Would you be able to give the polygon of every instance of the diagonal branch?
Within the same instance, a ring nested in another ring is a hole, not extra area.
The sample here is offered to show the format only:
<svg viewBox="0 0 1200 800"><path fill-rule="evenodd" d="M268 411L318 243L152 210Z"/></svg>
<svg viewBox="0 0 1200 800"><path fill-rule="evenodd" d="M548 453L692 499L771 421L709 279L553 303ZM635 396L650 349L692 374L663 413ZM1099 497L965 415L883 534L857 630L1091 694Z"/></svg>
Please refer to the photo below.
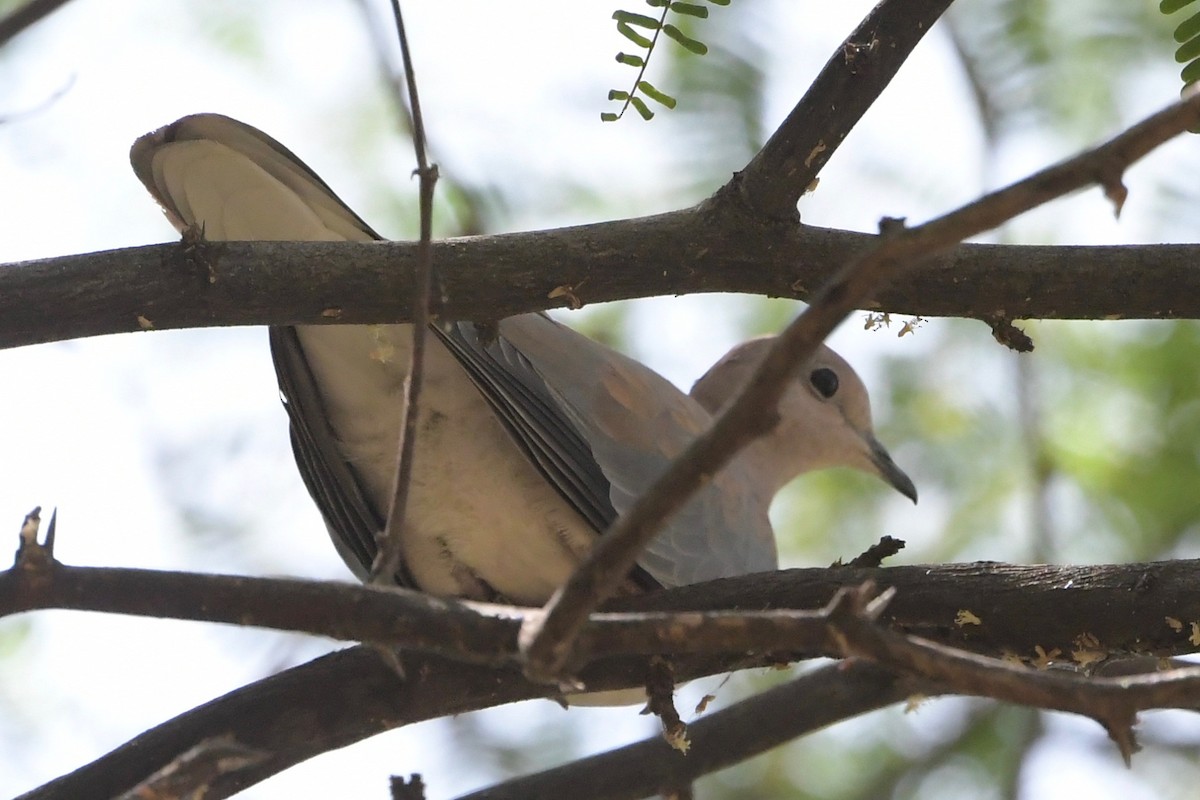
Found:
<svg viewBox="0 0 1200 800"><path fill-rule="evenodd" d="M548 695L546 687L529 682L516 670L458 663L431 656L403 654L400 660L408 680L401 680L372 648L354 646L235 690L141 734L105 756L22 796L22 800L74 800L81 797L110 797L128 789L216 732L229 733L237 743L265 754L265 760L246 769L220 778L205 796L208 800L226 797L316 755L415 722ZM603 660L582 674L596 690L625 689L642 685L645 675L645 658ZM737 659L706 659L676 662L676 673L687 680L737 667Z"/></svg>
<svg viewBox="0 0 1200 800"><path fill-rule="evenodd" d="M887 231L878 246L847 266L814 296L813 304L781 334L748 384L709 430L695 441L620 519L602 537L590 555L546 605L545 616L530 616L522 626L521 643L527 658L526 673L542 681L562 679L574 654L574 639L595 606L612 595L634 564L643 547L707 477L716 473L742 447L774 425L762 411L775 409L791 375L814 351L827 334L880 285L906 268L946 249L965 238L987 231L1026 211L1094 182L1103 186L1119 210L1125 188L1120 180L1126 168L1158 145L1200 123L1200 95L1196 95L1155 114L1102 145L984 197L956 211L912 229Z"/></svg>
<svg viewBox="0 0 1200 800"><path fill-rule="evenodd" d="M771 220L790 220L796 218L796 204L853 127L878 98L927 32L953 0L884 0L871 11L832 56L803 97L765 145L730 185L737 188L755 213Z"/></svg>
<svg viewBox="0 0 1200 800"><path fill-rule="evenodd" d="M458 798L462 800L515 800L534 797L570 797L579 800L647 797L665 786L680 785L739 762L821 728L904 700L916 694L933 695L938 689L930 682L895 675L871 664L861 662L823 666L781 686L766 691L688 724L689 750L685 756L675 751L659 736L532 775L528 775Z"/></svg>

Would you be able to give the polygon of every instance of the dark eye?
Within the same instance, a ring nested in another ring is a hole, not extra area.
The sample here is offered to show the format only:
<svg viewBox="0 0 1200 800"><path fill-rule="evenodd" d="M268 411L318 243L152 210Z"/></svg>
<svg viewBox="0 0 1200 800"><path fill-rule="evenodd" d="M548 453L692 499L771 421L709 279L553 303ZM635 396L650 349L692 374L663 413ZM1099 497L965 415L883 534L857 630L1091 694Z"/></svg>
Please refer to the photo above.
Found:
<svg viewBox="0 0 1200 800"><path fill-rule="evenodd" d="M814 370L810 375L810 383L823 398L828 399L834 396L839 387L839 383L837 375L832 369L826 368L819 368Z"/></svg>

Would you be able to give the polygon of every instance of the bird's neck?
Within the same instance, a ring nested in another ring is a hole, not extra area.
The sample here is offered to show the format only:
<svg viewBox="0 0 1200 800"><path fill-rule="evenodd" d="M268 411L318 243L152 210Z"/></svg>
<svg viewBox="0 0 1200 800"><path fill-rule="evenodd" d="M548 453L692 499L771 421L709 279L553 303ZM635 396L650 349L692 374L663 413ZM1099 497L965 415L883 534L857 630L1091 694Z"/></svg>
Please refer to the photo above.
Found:
<svg viewBox="0 0 1200 800"><path fill-rule="evenodd" d="M796 462L796 458L782 449L776 438L768 434L757 438L740 451L735 458L740 467L750 473L754 484L762 493L764 502L769 505L774 496L785 486L801 473L807 471L805 465Z"/></svg>

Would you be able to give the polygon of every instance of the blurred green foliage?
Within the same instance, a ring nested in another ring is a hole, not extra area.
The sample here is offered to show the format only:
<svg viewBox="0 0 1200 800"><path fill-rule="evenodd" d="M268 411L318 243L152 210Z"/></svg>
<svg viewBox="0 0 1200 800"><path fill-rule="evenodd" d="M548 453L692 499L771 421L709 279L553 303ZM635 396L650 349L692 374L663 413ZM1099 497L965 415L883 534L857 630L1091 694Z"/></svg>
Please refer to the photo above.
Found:
<svg viewBox="0 0 1200 800"><path fill-rule="evenodd" d="M1164 61L1170 57L1171 26L1152 2L1121 2L1117 0L1077 0L1067 3L1050 0L974 0L953 5L944 18L976 87L988 96L979 108L982 123L999 133L1011 133L1032 125L1044 126L1073 140L1090 140L1097 132L1116 124L1139 67L1150 61Z"/></svg>

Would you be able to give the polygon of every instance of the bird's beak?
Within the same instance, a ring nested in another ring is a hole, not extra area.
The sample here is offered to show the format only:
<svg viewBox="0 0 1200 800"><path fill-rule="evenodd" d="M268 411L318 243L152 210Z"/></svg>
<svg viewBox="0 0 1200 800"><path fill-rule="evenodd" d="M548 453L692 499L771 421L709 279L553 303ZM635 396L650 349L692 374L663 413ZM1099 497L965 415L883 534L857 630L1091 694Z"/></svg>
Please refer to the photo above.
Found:
<svg viewBox="0 0 1200 800"><path fill-rule="evenodd" d="M872 436L868 434L866 438L869 449L869 457L881 478L901 493L916 503L918 498L917 490L912 480L894 461L882 444Z"/></svg>

